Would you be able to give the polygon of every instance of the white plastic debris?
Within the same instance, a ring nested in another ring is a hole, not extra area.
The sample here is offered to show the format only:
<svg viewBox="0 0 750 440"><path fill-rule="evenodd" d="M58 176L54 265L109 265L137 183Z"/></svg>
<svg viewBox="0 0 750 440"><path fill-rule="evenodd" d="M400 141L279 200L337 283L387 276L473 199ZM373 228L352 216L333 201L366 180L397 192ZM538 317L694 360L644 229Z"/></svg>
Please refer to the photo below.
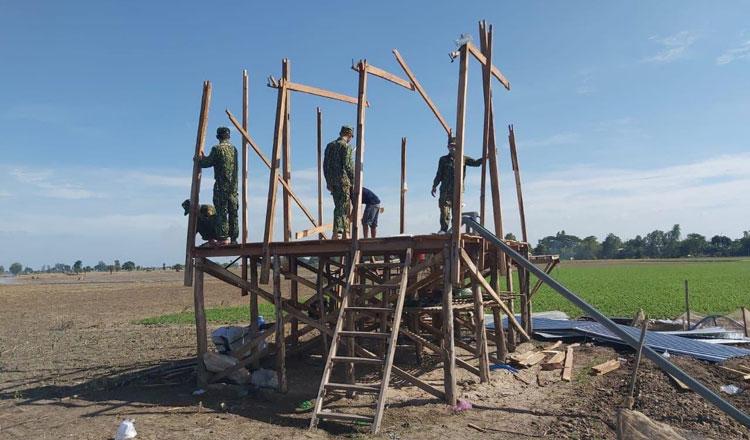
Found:
<svg viewBox="0 0 750 440"><path fill-rule="evenodd" d="M277 376L275 371L262 368L253 372L251 378L251 383L255 386L261 388L278 388L278 383Z"/></svg>
<svg viewBox="0 0 750 440"><path fill-rule="evenodd" d="M135 438L138 435L134 426L134 419L125 419L119 426L115 436L115 440L127 440Z"/></svg>
<svg viewBox="0 0 750 440"><path fill-rule="evenodd" d="M206 391L205 389L201 388L194 391L193 391L192 395L197 396L204 394Z"/></svg>
<svg viewBox="0 0 750 440"><path fill-rule="evenodd" d="M727 394L732 395L738 394L741 390L740 388L734 385L730 384L731 385L724 385L720 387L721 391Z"/></svg>
<svg viewBox="0 0 750 440"><path fill-rule="evenodd" d="M668 351L663 351L665 352L661 355L665 358L670 358L671 356Z"/></svg>

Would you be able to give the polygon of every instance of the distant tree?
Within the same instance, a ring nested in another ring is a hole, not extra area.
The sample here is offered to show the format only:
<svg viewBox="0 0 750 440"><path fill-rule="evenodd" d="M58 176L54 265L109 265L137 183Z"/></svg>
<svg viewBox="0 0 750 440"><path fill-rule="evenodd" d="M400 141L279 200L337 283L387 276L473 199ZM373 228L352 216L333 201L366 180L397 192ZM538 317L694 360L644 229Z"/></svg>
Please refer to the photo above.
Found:
<svg viewBox="0 0 750 440"><path fill-rule="evenodd" d="M16 262L14 262L14 263L10 265L9 270L14 276L17 275L22 272L23 268L23 264Z"/></svg>
<svg viewBox="0 0 750 440"><path fill-rule="evenodd" d="M628 240L623 244L623 248L621 254L623 258L642 258L643 254L644 240L639 234L635 238Z"/></svg>
<svg viewBox="0 0 750 440"><path fill-rule="evenodd" d="M84 272L89 272L93 271L93 268L90 266L85 266L83 269Z"/></svg>
<svg viewBox="0 0 750 440"><path fill-rule="evenodd" d="M120 271L121 269L121 265L119 260L114 260L114 270L116 271Z"/></svg>
<svg viewBox="0 0 750 440"><path fill-rule="evenodd" d="M576 259L589 260L596 259L598 254L600 254L601 246L595 236L588 236L582 240L576 245L575 250L574 258Z"/></svg>
<svg viewBox="0 0 750 440"><path fill-rule="evenodd" d="M507 233L504 238L506 239L504 240L510 240L517 241L517 240L516 236L512 233Z"/></svg>
<svg viewBox="0 0 750 440"><path fill-rule="evenodd" d="M645 256L653 258L660 258L664 255L666 246L668 241L667 234L660 230L656 230L644 236L644 241L643 252Z"/></svg>
<svg viewBox="0 0 750 440"><path fill-rule="evenodd" d="M670 231L666 232L664 236L664 248L662 251L662 257L673 258L679 257L681 254L680 243L681 233L681 229L679 224L675 224Z"/></svg>
<svg viewBox="0 0 750 440"><path fill-rule="evenodd" d="M687 235L686 239L682 241L680 245L681 249L681 256L696 256L703 255L706 249L708 244L706 241L705 236L696 233L692 233Z"/></svg>
<svg viewBox="0 0 750 440"><path fill-rule="evenodd" d="M30 274L34 272L34 270L30 267L26 266L23 271L24 274Z"/></svg>
<svg viewBox="0 0 750 440"><path fill-rule="evenodd" d="M720 235L716 235L711 238L710 244L708 248L708 252L710 255L719 257L723 256L727 256L731 255L732 247L732 239L726 236Z"/></svg>
<svg viewBox="0 0 750 440"><path fill-rule="evenodd" d="M122 266L122 269L128 271L130 271L135 270L136 266L134 262L130 261L126 261Z"/></svg>
<svg viewBox="0 0 750 440"><path fill-rule="evenodd" d="M162 268L163 271L166 270L166 263L163 263Z"/></svg>
<svg viewBox="0 0 750 440"><path fill-rule="evenodd" d="M73 271L76 273L80 273L82 270L82 262L81 260L77 260L74 264L73 267Z"/></svg>
<svg viewBox="0 0 750 440"><path fill-rule="evenodd" d="M543 238L539 241L534 253L539 254L557 254L564 259L568 259L575 256L575 250L577 246L581 241L579 237L572 235L567 235L564 230L559 232L554 236L548 236Z"/></svg>
<svg viewBox="0 0 750 440"><path fill-rule="evenodd" d="M178 272L182 271L184 269L184 265L177 263L172 266L172 269Z"/></svg>
<svg viewBox="0 0 750 440"><path fill-rule="evenodd" d="M623 246L622 240L614 234L610 233L606 237L601 245L600 258L605 259L615 259Z"/></svg>
<svg viewBox="0 0 750 440"><path fill-rule="evenodd" d="M5 273L5 269L4 266L0 265L0 274L4 274Z"/></svg>
<svg viewBox="0 0 750 440"><path fill-rule="evenodd" d="M104 272L108 270L108 266L105 262L100 260L94 267L95 270L100 272Z"/></svg>

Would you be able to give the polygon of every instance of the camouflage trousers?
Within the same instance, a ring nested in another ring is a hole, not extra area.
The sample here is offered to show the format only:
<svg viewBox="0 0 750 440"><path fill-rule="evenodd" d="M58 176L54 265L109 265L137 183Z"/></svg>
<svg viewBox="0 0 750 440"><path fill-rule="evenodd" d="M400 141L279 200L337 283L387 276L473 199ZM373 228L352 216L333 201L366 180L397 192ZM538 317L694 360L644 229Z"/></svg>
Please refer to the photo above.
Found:
<svg viewBox="0 0 750 440"><path fill-rule="evenodd" d="M451 220L452 200L452 196L445 196L441 195L438 202L440 213L440 231L446 231L449 229Z"/></svg>
<svg viewBox="0 0 750 440"><path fill-rule="evenodd" d="M238 198L237 194L228 194L215 190L214 193L213 201L216 212L216 236L221 239L225 238L229 238L233 241L237 241L239 233L238 218Z"/></svg>
<svg viewBox="0 0 750 440"><path fill-rule="evenodd" d="M334 188L331 192L334 201L333 228L333 233L343 233L348 234L349 230L349 220L348 218L350 210L350 189L346 187L342 188Z"/></svg>

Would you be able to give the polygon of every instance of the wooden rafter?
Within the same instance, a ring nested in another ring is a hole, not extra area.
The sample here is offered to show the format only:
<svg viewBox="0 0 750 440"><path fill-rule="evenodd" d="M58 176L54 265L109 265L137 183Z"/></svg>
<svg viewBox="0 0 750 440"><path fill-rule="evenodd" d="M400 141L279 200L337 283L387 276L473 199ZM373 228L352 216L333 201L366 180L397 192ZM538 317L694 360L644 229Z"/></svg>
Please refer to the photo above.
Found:
<svg viewBox="0 0 750 440"><path fill-rule="evenodd" d="M480 50L470 42L466 42L466 46L468 50L482 65L486 65L487 61L486 56L482 54ZM500 81L507 90L510 90L510 84L509 82L498 68L491 64L491 72L494 77Z"/></svg>
<svg viewBox="0 0 750 440"><path fill-rule="evenodd" d="M272 77L269 76L268 87L280 89L284 85L287 90L300 92L352 104L357 104L357 98L316 87L282 80L276 80ZM364 105L369 107L369 102Z"/></svg>

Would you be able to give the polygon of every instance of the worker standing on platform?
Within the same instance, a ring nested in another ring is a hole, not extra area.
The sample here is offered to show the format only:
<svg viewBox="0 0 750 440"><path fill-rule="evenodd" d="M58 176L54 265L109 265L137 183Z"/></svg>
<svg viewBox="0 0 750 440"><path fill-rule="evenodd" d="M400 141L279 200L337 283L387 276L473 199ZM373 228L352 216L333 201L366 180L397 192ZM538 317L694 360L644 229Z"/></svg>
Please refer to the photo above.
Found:
<svg viewBox="0 0 750 440"><path fill-rule="evenodd" d="M238 192L237 188L238 174L237 150L230 141L230 130L226 127L218 127L216 136L219 141L218 145L213 146L209 155L205 157L202 152L197 160L202 168L213 167L215 181L213 191L213 201L216 212L216 226L217 244L225 244L236 243L239 234L238 221Z"/></svg>
<svg viewBox="0 0 750 440"><path fill-rule="evenodd" d="M434 179L431 194L434 198L439 184L440 186L439 195L440 225L440 229L439 233L447 233L450 224L454 184L454 154L456 150L456 143L455 138L450 137L448 143L449 154L440 157L436 175ZM474 159L468 156L464 156L464 179L466 175L466 166L479 167L482 163L482 159Z"/></svg>
<svg viewBox="0 0 750 440"><path fill-rule="evenodd" d="M334 141L329 143L325 148L323 167L327 188L332 194L334 203L333 239L337 239L341 233L341 238L347 238L348 234L350 205L350 194L354 181L354 169L352 155L352 148L349 143L353 136L353 129L348 126L342 126L339 137Z"/></svg>
<svg viewBox="0 0 750 440"><path fill-rule="evenodd" d="M363 235L367 239L369 234L371 238L376 238L377 234L378 217L380 212L380 204L381 202L377 195L367 188L362 186L362 202L365 206L362 217ZM351 196L352 204L356 203L355 198L356 195L352 192ZM371 230L371 235L367 232Z"/></svg>

